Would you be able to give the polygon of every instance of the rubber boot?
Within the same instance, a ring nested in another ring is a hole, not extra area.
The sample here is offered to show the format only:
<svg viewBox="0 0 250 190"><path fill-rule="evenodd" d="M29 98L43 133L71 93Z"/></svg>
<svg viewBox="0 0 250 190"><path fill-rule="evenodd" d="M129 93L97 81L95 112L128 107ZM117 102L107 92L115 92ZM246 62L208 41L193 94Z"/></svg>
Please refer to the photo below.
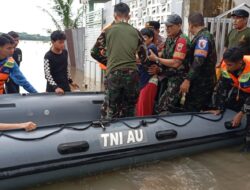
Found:
<svg viewBox="0 0 250 190"><path fill-rule="evenodd" d="M242 152L246 152L250 153L250 115L248 112L247 115L247 130L246 128L247 132L246 130L245 144L243 148L242 147Z"/></svg>
<svg viewBox="0 0 250 190"><path fill-rule="evenodd" d="M245 152L250 153L250 132L248 132L248 134L246 136L245 140L245 144L242 149L242 152Z"/></svg>

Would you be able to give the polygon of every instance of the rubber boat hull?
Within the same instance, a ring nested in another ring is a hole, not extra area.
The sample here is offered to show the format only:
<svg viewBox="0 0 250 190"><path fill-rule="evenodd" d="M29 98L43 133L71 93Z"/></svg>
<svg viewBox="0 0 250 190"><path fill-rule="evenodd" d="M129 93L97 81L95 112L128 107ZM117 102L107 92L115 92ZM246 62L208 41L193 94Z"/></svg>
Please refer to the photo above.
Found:
<svg viewBox="0 0 250 190"><path fill-rule="evenodd" d="M14 122L31 120L39 123L39 128L33 132L29 133L19 130L10 131L1 133L0 140L1 147L0 152L0 189L17 189L50 181L85 175L91 175L100 172L117 169L156 160L166 159L175 157L223 147L231 146L243 143L245 133L246 119L244 118L240 126L233 129L226 125L236 113L227 109L223 116L216 116L204 113L192 113L174 114L163 116L157 116L138 118L130 118L118 119L110 121L100 121L100 107L103 100L103 94L95 93L71 93L61 97L51 94L29 95L24 96L18 95L12 95L0 97L1 101L4 105L0 106L0 120L6 122Z"/></svg>

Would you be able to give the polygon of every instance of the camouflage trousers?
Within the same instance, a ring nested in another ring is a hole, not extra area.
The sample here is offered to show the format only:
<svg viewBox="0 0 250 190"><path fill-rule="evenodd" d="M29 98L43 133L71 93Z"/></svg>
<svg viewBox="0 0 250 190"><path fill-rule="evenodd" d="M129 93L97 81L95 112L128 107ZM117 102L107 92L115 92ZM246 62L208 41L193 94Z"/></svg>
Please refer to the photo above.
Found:
<svg viewBox="0 0 250 190"><path fill-rule="evenodd" d="M104 82L105 89L105 98L104 103L101 110L101 114L103 119L119 118L124 117L133 117L135 114L135 110L136 104L139 94L139 75L137 70L129 69L125 69L121 70L117 70L112 72L112 71L107 75Z"/></svg>
<svg viewBox="0 0 250 190"><path fill-rule="evenodd" d="M184 79L178 76L179 77L172 77L168 78L166 88L161 96L159 100L158 106L156 108L156 112L159 113L167 111L168 112L176 112L180 106L180 105L181 94L179 93L180 87L180 86L184 80Z"/></svg>
<svg viewBox="0 0 250 190"><path fill-rule="evenodd" d="M209 108L210 103L211 105L212 96L214 89L215 85L212 83L207 82L204 85L196 83L197 84L191 84L189 91L186 96L185 106L185 110L189 112L200 112L201 110L205 110ZM198 80L197 82L199 82Z"/></svg>

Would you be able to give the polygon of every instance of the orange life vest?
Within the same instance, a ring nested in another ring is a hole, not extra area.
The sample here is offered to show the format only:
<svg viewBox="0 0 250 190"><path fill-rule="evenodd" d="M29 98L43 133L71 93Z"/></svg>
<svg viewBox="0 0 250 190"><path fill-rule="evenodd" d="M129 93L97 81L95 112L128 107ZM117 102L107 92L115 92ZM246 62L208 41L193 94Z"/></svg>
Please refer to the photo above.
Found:
<svg viewBox="0 0 250 190"><path fill-rule="evenodd" d="M101 63L99 63L99 67L103 70L107 70L107 66Z"/></svg>
<svg viewBox="0 0 250 190"><path fill-rule="evenodd" d="M9 70L14 67L15 62L13 58L11 57L7 58L1 65L0 63L0 94L3 94L4 92L4 85L7 80L8 80L9 76Z"/></svg>
<svg viewBox="0 0 250 190"><path fill-rule="evenodd" d="M225 62L223 61L222 65L221 66L221 73L222 77L226 78L227 79L232 80L232 85L240 90L244 91L242 92L250 93L250 56L244 56L243 61L244 59L245 64L246 64L244 69L242 73L237 78L232 74L227 71L227 67Z"/></svg>

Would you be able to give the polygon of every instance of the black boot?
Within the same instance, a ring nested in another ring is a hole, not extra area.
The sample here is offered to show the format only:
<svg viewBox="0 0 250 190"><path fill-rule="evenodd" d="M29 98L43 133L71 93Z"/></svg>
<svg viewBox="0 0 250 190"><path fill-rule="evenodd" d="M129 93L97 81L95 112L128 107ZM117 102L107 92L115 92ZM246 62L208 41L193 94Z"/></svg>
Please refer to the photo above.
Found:
<svg viewBox="0 0 250 190"><path fill-rule="evenodd" d="M247 118L247 126L246 131L245 144L242 149L242 152L249 152L250 154L250 115L248 111Z"/></svg>
<svg viewBox="0 0 250 190"><path fill-rule="evenodd" d="M249 105L250 101L250 98L248 98L248 104L245 104L244 106L244 110L247 114L246 113L247 120L246 135L245 140L245 144L243 148L242 147L242 152L250 152L250 103Z"/></svg>
<svg viewBox="0 0 250 190"><path fill-rule="evenodd" d="M250 132L248 132L245 139L245 144L243 148L242 147L242 152L246 152L250 153Z"/></svg>

